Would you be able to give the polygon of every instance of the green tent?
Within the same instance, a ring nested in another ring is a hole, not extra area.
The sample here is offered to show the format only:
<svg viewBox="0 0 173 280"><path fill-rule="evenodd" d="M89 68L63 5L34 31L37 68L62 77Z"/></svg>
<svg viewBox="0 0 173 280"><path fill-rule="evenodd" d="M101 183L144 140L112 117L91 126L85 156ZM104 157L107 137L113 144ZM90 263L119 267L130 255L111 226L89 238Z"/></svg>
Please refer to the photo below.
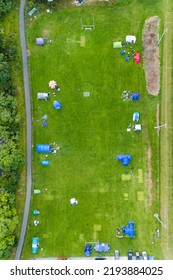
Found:
<svg viewBox="0 0 173 280"><path fill-rule="evenodd" d="M120 42L113 42L113 48L122 48L122 43Z"/></svg>
<svg viewBox="0 0 173 280"><path fill-rule="evenodd" d="M39 215L40 213L40 211L35 209L36 210L32 210L32 214L35 215Z"/></svg>
<svg viewBox="0 0 173 280"><path fill-rule="evenodd" d="M41 191L38 189L34 189L34 194L40 194Z"/></svg>

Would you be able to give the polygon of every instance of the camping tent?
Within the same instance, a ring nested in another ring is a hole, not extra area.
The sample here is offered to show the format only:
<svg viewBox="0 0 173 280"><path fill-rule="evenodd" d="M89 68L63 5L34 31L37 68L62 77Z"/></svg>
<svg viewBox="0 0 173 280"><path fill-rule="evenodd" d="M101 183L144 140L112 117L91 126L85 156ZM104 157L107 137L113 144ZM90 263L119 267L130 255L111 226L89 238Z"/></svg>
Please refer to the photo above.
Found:
<svg viewBox="0 0 173 280"><path fill-rule="evenodd" d="M40 100L48 100L49 94L48 93L40 92L38 93L37 94L37 99Z"/></svg>
<svg viewBox="0 0 173 280"><path fill-rule="evenodd" d="M130 155L124 155L120 154L122 155L117 155L116 158L118 161L121 161L123 166L128 166L129 165L132 158L132 156Z"/></svg>
<svg viewBox="0 0 173 280"><path fill-rule="evenodd" d="M84 252L85 256L89 257L90 256L92 252L92 248L91 244L86 244L84 248Z"/></svg>
<svg viewBox="0 0 173 280"><path fill-rule="evenodd" d="M40 194L42 192L38 189L34 189L34 194Z"/></svg>
<svg viewBox="0 0 173 280"><path fill-rule="evenodd" d="M35 215L39 215L40 213L40 211L35 209L33 211L32 209L32 214Z"/></svg>
<svg viewBox="0 0 173 280"><path fill-rule="evenodd" d="M50 165L50 161L46 160L42 160L41 163L42 166L46 166Z"/></svg>
<svg viewBox="0 0 173 280"><path fill-rule="evenodd" d="M36 147L36 152L41 153L51 153L52 152L52 148L50 144L37 144Z"/></svg>
<svg viewBox="0 0 173 280"><path fill-rule="evenodd" d="M110 244L106 243L100 243L98 242L94 244L94 251L99 252L108 252L110 249Z"/></svg>
<svg viewBox="0 0 173 280"><path fill-rule="evenodd" d="M134 112L133 115L133 121L138 122L139 120L139 112Z"/></svg>
<svg viewBox="0 0 173 280"><path fill-rule="evenodd" d="M129 235L130 238L133 238L134 236L134 222L133 221L129 221L128 224L128 226L124 226L122 227L123 233L123 234L128 235Z"/></svg>
<svg viewBox="0 0 173 280"><path fill-rule="evenodd" d="M136 41L136 37L132 35L127 35L126 38L126 42L129 43L135 43Z"/></svg>
<svg viewBox="0 0 173 280"><path fill-rule="evenodd" d="M133 126L133 130L136 131L141 131L142 129L142 128L141 124L136 124Z"/></svg>
<svg viewBox="0 0 173 280"><path fill-rule="evenodd" d="M113 42L113 48L122 48L122 43L120 42Z"/></svg>
<svg viewBox="0 0 173 280"><path fill-rule="evenodd" d="M140 98L140 94L136 92L132 92L130 98L132 100L139 100Z"/></svg>
<svg viewBox="0 0 173 280"><path fill-rule="evenodd" d="M135 63L138 64L140 63L140 53L136 53L134 56Z"/></svg>
<svg viewBox="0 0 173 280"><path fill-rule="evenodd" d="M38 252L39 244L39 238L37 237L33 237L32 240L32 253L34 254Z"/></svg>
<svg viewBox="0 0 173 280"><path fill-rule="evenodd" d="M60 101L54 101L53 104L54 109L58 110L62 108L62 105Z"/></svg>
<svg viewBox="0 0 173 280"><path fill-rule="evenodd" d="M36 45L44 46L44 38L36 38Z"/></svg>

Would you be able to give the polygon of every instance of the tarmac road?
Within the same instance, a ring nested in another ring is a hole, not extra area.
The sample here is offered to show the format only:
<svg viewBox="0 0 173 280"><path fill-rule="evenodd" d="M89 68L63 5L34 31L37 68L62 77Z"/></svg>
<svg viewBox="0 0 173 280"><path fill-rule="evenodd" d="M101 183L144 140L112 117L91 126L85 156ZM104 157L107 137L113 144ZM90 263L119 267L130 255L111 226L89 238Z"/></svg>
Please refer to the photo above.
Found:
<svg viewBox="0 0 173 280"><path fill-rule="evenodd" d="M20 7L19 17L20 35L22 53L23 67L24 90L25 94L25 98L26 118L26 122L27 152L27 159L26 166L27 170L26 193L25 205L23 218L20 236L16 253L15 259L18 260L20 259L24 242L25 238L26 231L30 206L31 195L32 177L32 132L31 111L30 89L29 81L29 77L28 64L27 55L26 40L25 35L24 16L24 12L25 0L21 0Z"/></svg>

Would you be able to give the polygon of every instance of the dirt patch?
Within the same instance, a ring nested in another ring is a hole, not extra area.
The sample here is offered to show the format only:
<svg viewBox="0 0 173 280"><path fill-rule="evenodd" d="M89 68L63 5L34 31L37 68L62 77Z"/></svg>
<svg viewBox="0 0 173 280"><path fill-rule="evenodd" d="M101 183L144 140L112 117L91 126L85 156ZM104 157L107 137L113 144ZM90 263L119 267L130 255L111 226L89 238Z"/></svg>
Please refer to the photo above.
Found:
<svg viewBox="0 0 173 280"><path fill-rule="evenodd" d="M27 56L30 57L31 55L31 54L30 50L27 50Z"/></svg>
<svg viewBox="0 0 173 280"><path fill-rule="evenodd" d="M154 17L147 18L145 22L142 40L143 42L144 54L143 58L144 64L146 83L146 85L148 93L157 96L159 92L160 88L160 67L159 50L159 46L157 45L159 38L159 33L160 19L156 16L152 16Z"/></svg>
<svg viewBox="0 0 173 280"><path fill-rule="evenodd" d="M43 36L48 36L50 34L50 30L48 29L43 29Z"/></svg>

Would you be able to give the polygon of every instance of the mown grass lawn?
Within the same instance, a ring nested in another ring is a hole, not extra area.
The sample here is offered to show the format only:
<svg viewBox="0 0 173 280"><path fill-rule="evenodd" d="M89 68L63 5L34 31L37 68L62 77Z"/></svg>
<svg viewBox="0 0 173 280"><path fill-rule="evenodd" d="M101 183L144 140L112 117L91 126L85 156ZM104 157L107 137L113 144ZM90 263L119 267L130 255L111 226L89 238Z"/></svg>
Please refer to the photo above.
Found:
<svg viewBox="0 0 173 280"><path fill-rule="evenodd" d="M121 255L125 255L129 249L136 251L146 250L150 254L157 258L161 257L159 238L154 238L156 243L152 244L154 232L160 226L153 216L159 206L159 201L156 181L157 175L158 144L157 135L154 129L156 122L156 108L159 98L153 98L146 93L143 64L135 65L132 55L129 62L125 62L124 56L120 56L120 50L113 49L113 41L125 41L125 36L131 34L137 36L137 44L134 49L142 54L142 31L145 19L150 16L157 15L161 16L161 1L156 1L155 6L145 1L117 1L117 4L107 4L59 9L50 14L42 12L29 24L28 35L28 48L31 54L29 59L31 78L33 109L33 188L41 189L41 194L32 198L31 209L40 209L39 226L34 228L33 222L34 218L31 213L23 255L23 259L33 257L31 253L31 237L36 236L40 237L40 248L37 257L82 256L85 242L90 241L110 242L111 248L109 255L113 255L115 249L120 250ZM58 144L60 148L56 156L50 154L47 158L52 163L47 167L41 167L40 162L46 156L35 153L35 147L37 143L54 143ZM134 221L136 234L134 240L127 237L119 240L116 236L116 229L126 225L130 219ZM134 111L139 111L142 128L142 133L127 132L127 128L132 122L132 116ZM123 90L136 91L141 92L141 100L134 102L122 102L121 95ZM115 159L116 154L131 154L133 158L130 166L124 167ZM48 86L48 82L53 79L57 81L61 89L54 97ZM52 40L52 44L47 44L43 47L36 46L35 37L45 37ZM36 92L50 92L50 101L37 101ZM94 17L95 29L91 31L86 31L81 28L80 19L82 18L83 24L91 24ZM150 163L152 167L152 186L149 194L147 178ZM61 101L63 108L59 111L54 110L52 104L55 99ZM129 181L123 181L121 176L131 170L133 173ZM44 114L48 114L48 126L43 128L41 118ZM69 201L73 196L80 202L75 206L71 206ZM152 162L148 162L148 150L150 146L152 153ZM82 92L90 92L90 97L84 97Z"/></svg>

